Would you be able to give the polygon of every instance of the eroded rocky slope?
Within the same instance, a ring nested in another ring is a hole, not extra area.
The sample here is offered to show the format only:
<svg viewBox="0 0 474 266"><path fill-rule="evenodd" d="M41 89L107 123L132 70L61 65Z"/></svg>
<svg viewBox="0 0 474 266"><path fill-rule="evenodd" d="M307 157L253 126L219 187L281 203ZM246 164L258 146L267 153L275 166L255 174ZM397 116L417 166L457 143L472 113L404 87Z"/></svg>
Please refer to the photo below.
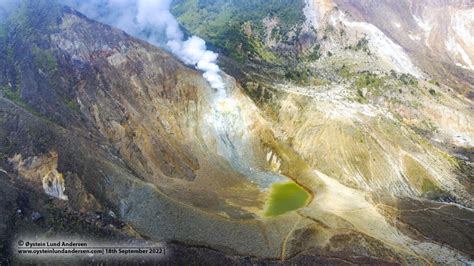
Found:
<svg viewBox="0 0 474 266"><path fill-rule="evenodd" d="M1 236L6 240L2 251L8 254L10 240L30 226L34 234L100 231L103 237L148 239L212 249L230 255L303 263L315 259L325 262L426 264L468 262L473 254L472 172L469 167L470 158L458 159L452 154L472 147L472 102L445 85L437 85L416 77L421 65L406 63L412 58L404 53L391 60L373 49L380 43L364 42L352 27L378 35L380 31L353 21L327 4L316 0L314 5L333 13L334 30L319 47L323 58L307 62L316 73L327 73L319 79L312 76L303 82L269 82L267 77L255 78L256 72L237 79L224 75L226 90L224 94L211 89L200 73L184 65L167 52L131 37L118 30L91 20L68 7L50 6L39 1L26 3L3 24L0 36L0 124L2 167L2 202L14 202L11 207L2 205ZM292 179L312 196L306 207L277 216L264 216L271 183ZM337 47L336 38L353 41L351 48ZM269 47L279 47L289 54L303 51L291 47L273 46L269 40ZM312 24L324 16L306 10ZM41 222L31 220L34 211L46 216ZM57 210L64 211L69 218L57 221ZM101 213L100 223L87 215ZM368 60L359 65L353 58ZM271 19L265 22L269 28L275 23ZM382 36L381 43L393 45ZM71 226L56 226L54 222ZM237 62L229 61L228 68ZM455 148L446 148L446 142Z"/></svg>

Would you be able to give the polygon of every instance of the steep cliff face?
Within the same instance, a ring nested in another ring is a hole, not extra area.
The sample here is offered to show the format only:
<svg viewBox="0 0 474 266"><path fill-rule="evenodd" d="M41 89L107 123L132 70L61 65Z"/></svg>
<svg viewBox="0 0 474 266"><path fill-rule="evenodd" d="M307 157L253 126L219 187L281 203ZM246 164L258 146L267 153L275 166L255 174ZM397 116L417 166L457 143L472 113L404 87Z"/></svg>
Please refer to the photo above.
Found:
<svg viewBox="0 0 474 266"><path fill-rule="evenodd" d="M210 89L199 73L185 67L170 55L149 45L131 38L123 33L91 21L71 10L58 10L62 20L48 25L47 36L38 39L46 48L39 48L39 43L20 37L14 37L6 42L6 49L17 47L17 42L24 42L27 52L38 50L48 54L48 63L55 66L44 70L42 65L31 65L27 62L30 58L18 59L15 51L9 55L13 65L25 65L30 72L15 69L8 73L3 86L6 98L13 101L19 106L30 106L32 114L80 134L90 141L102 142L140 179L158 185L171 194L191 204L210 208L217 212L222 211L222 203L228 199L245 200L246 193L250 201L259 204L259 191L243 183L243 176L229 167L229 162L220 158L215 142L216 136L206 127L208 116L212 113L211 103L214 91ZM10 160L20 175L32 179L32 172L46 177L48 163L32 157L27 161L38 162L38 166L23 161L22 157L28 154L12 154ZM34 90L43 85L43 95L30 100L27 96L36 94ZM51 147L45 147L43 153L52 152L61 159L62 155ZM65 93L62 88L68 88L69 95L56 98L57 104L53 103L56 94ZM222 182L227 185L211 186L214 182ZM38 170L42 167L46 167L44 175ZM28 5L24 11L26 16L30 11ZM229 78L229 86L234 86L233 81ZM33 86L25 84L29 78ZM189 186L190 181L195 181L193 186ZM6 63L5 68L13 66ZM208 189L212 186L216 191Z"/></svg>
<svg viewBox="0 0 474 266"><path fill-rule="evenodd" d="M474 71L468 67L473 56L471 46L472 26L474 22L470 14L474 7L469 1L397 1L327 1L323 3L314 3L313 16L318 18L317 24L322 28L331 29L322 42L321 46L322 54L331 53L332 59L327 58L313 64L327 67L329 61L331 65L342 65L345 69L340 72L343 79L352 79L350 72L370 71L373 77L379 77L371 81L367 76L363 77L367 82L353 84L358 89L366 87L370 93L361 92L376 102L381 103L402 118L408 124L428 133L430 138L436 142L445 142L462 147L472 147L472 129L468 125L472 119L471 98ZM377 82L386 78L388 73L394 78L402 81L402 87L392 83L387 87L387 81ZM394 103L394 95L388 91L398 88L400 93ZM378 93L369 91L378 87ZM403 95L408 90L411 95ZM436 98L425 97L430 94ZM401 73L407 73L413 77L407 76ZM446 121L451 121L448 128ZM424 122L432 125L427 127Z"/></svg>
<svg viewBox="0 0 474 266"><path fill-rule="evenodd" d="M265 72L260 79L249 66L260 66L265 49L251 55L242 70L249 76L236 79L224 74L225 93L212 89L200 73L184 65L167 52L110 27L91 20L74 10L40 1L24 1L0 27L0 125L1 183L1 198L14 203L20 216L2 205L0 211L11 218L0 220L0 236L9 239L8 230L21 230L33 223L37 234L46 233L45 225L30 221L29 214L35 211L44 212L48 222L57 220L56 210L64 210L69 215L62 222L90 220L90 213L100 212L109 230L79 223L65 230L99 231L109 237L147 238L207 247L232 255L299 262L312 259L344 260L355 263L451 263L468 260L472 252L472 174L467 163L470 159L460 160L449 154L453 150L436 147L447 142L467 149L472 147L472 104L449 87L414 78L425 74L406 52L376 28L353 20L335 9L330 1L305 2L298 11L305 13L303 28L308 32L333 22L333 30L313 32L298 48L274 42L267 33L286 24L280 16L262 18L266 33L255 35L251 24L243 24L242 33L259 37L270 51L308 56L315 47L324 56L304 62L312 71L305 80L293 80L300 70L269 82ZM276 216L266 215L273 182L294 181L309 195L309 201L301 208ZM374 49L380 45L389 45L398 56L394 58ZM37 194L40 201L27 204L22 198ZM359 31L380 38L365 42ZM224 62L228 68L239 63L235 58ZM340 47L342 40L349 41L351 48ZM368 61L356 64L351 56ZM56 232L63 233L64 229L53 227ZM435 132L430 121L438 125ZM327 41L313 44L316 39Z"/></svg>
<svg viewBox="0 0 474 266"><path fill-rule="evenodd" d="M385 1L381 2L371 1L335 1L342 9L346 10L357 20L365 21L374 25L405 49L418 63L426 72L441 80L448 78L447 85L455 87L466 93L472 92L473 76L472 61L474 57L472 38L474 21L473 16L474 5L469 1Z"/></svg>

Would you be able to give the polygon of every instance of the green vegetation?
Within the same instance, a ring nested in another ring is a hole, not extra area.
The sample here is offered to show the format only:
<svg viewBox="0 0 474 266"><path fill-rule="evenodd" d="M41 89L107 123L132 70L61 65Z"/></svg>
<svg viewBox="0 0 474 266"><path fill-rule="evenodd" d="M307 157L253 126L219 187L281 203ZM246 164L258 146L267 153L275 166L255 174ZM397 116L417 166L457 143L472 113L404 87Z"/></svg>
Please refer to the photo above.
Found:
<svg viewBox="0 0 474 266"><path fill-rule="evenodd" d="M369 93L374 96L379 96L383 94L385 90L385 81L386 77L381 77L374 73L368 72L362 72L357 75L355 80L354 85L357 90L357 96L356 100L360 103L367 103L367 97L366 93ZM363 92L364 88L366 91L365 93Z"/></svg>
<svg viewBox="0 0 474 266"><path fill-rule="evenodd" d="M34 98L22 98L22 90L30 88L24 88L23 81L29 79L35 79L39 91L45 88L51 88L56 91L56 95L51 94L50 99L57 96L63 101L65 106L74 111L80 110L78 104L68 95L67 91L62 85L62 79L58 78L60 69L58 60L52 49L49 45L49 35L55 31L61 12L61 6L57 4L56 0L38 0L34 1L24 0L20 0L18 5L14 10L7 14L0 24L0 48L6 56L4 61L0 62L0 66L8 70L6 79L0 82L4 84L8 83L8 86L0 86L0 89L6 97L21 107L38 117L48 120L44 115L40 114L37 110L45 110L44 106L36 102ZM38 78L37 74L43 77Z"/></svg>
<svg viewBox="0 0 474 266"><path fill-rule="evenodd" d="M318 43L314 48L313 46L313 51L307 56L308 58L308 60L313 61L317 60L321 57L320 46ZM329 51L328 53L330 53Z"/></svg>
<svg viewBox="0 0 474 266"><path fill-rule="evenodd" d="M264 215L267 216L275 216L280 215L285 213L305 206L309 200L310 196L302 187L293 182L287 182L283 183L276 183L272 185L272 189L268 201L268 205Z"/></svg>
<svg viewBox="0 0 474 266"><path fill-rule="evenodd" d="M13 90L11 89L7 86L0 86L0 91L4 93L6 97L21 106L25 105L21 100L20 96L20 92L17 88L17 90Z"/></svg>
<svg viewBox="0 0 474 266"><path fill-rule="evenodd" d="M355 47L355 50L358 51L362 50L363 51L367 53L369 52L368 41L368 40L369 39L365 38L365 37L358 41L358 42Z"/></svg>
<svg viewBox="0 0 474 266"><path fill-rule="evenodd" d="M298 31L298 25L304 21L304 15L302 11L304 6L303 0L292 1L291 5L288 1L280 0L269 0L265 1L255 0L244 1L232 0L190 0L178 1L173 6L172 12L187 30L202 37L211 44L220 49L226 54L233 58L238 60L258 58L266 62L273 63L278 63L279 60L276 54L263 44L263 40L265 32L265 26L263 20L266 18L275 18L279 21L278 26L272 30L271 35L276 39L285 42L291 42L285 34L293 30Z"/></svg>
<svg viewBox="0 0 474 266"><path fill-rule="evenodd" d="M251 45L254 54L257 55L263 60L267 62L272 62L279 63L279 61L277 55L272 52L271 50L264 46L265 45L256 38L252 36L251 35L248 39L248 40Z"/></svg>
<svg viewBox="0 0 474 266"><path fill-rule="evenodd" d="M401 83L408 86L416 86L418 85L418 81L415 77L410 74L406 74L404 73L400 75L399 74L398 78Z"/></svg>
<svg viewBox="0 0 474 266"><path fill-rule="evenodd" d="M373 73L369 72L362 72L357 78L354 84L357 89L368 88L366 89L372 90L377 89L383 86L384 84L384 79Z"/></svg>
<svg viewBox="0 0 474 266"><path fill-rule="evenodd" d="M2 43L6 43L8 36L8 26L5 22L1 22L0 20L0 44Z"/></svg>
<svg viewBox="0 0 474 266"><path fill-rule="evenodd" d="M325 33L330 33L334 32L335 29L334 26L333 26L329 24L325 27L324 32Z"/></svg>
<svg viewBox="0 0 474 266"><path fill-rule="evenodd" d="M9 18L12 28L19 28L21 29L20 33L25 40L34 41L41 40L48 37L41 34L41 32L47 32L52 24L57 23L57 18L62 10L55 0L42 0L30 1L24 0L19 3L19 7L15 11Z"/></svg>
<svg viewBox="0 0 474 266"><path fill-rule="evenodd" d="M257 83L253 82L247 82L244 87L249 95L254 99L260 102L269 102L272 98L274 96L275 90L270 86L266 84Z"/></svg>
<svg viewBox="0 0 474 266"><path fill-rule="evenodd" d="M292 64L293 65L288 65L284 67L284 78L288 81L292 82L299 85L316 85L314 86L324 85L328 83L328 81L327 80L318 78L317 74L315 73L310 69L300 65Z"/></svg>
<svg viewBox="0 0 474 266"><path fill-rule="evenodd" d="M445 193L434 183L433 178L429 172L419 162L414 159L410 157L405 157L404 160L405 169L405 173L407 176L410 183L416 187L424 196L431 198L437 198Z"/></svg>
<svg viewBox="0 0 474 266"><path fill-rule="evenodd" d="M434 80L429 80L429 84L430 83L438 87L440 87L440 83L438 81Z"/></svg>
<svg viewBox="0 0 474 266"><path fill-rule="evenodd" d="M27 105L21 98L21 93L19 89L15 90L11 89L7 86L0 85L0 91L4 93L5 97L9 99L17 105L23 108L32 114L41 119L48 122L50 121L47 117L41 114L34 109Z"/></svg>
<svg viewBox="0 0 474 266"><path fill-rule="evenodd" d="M433 182L428 179L423 179L422 186L421 190L422 190L423 193L427 193L441 190L433 183Z"/></svg>
<svg viewBox="0 0 474 266"><path fill-rule="evenodd" d="M303 69L296 67L287 67L285 73L285 78L290 81L295 81L299 83L308 83L310 76L311 75L309 69Z"/></svg>
<svg viewBox="0 0 474 266"><path fill-rule="evenodd" d="M390 74L382 73L375 73L367 71L358 72L352 71L350 67L343 65L338 71L338 75L347 81L351 82L357 93L352 99L361 103L367 103L369 96L380 96L384 95L389 97L392 102L397 102L404 105L407 101L402 101L395 93L402 94L409 92L415 96L416 90L411 88L418 86L418 80L413 76L409 74L399 74L391 69ZM421 107L421 103L415 100L409 102L413 108L417 108Z"/></svg>
<svg viewBox="0 0 474 266"><path fill-rule="evenodd" d="M66 105L70 110L75 111L76 111L76 112L80 110L79 104L74 100L71 100L67 102Z"/></svg>
<svg viewBox="0 0 474 266"><path fill-rule="evenodd" d="M351 71L349 67L348 68L345 64L339 69L338 74L345 79L348 80L352 79L355 75L355 73Z"/></svg>
<svg viewBox="0 0 474 266"><path fill-rule="evenodd" d="M346 50L362 51L370 55L370 50L368 46L369 40L365 37L358 41L356 45L350 45L345 47Z"/></svg>
<svg viewBox="0 0 474 266"><path fill-rule="evenodd" d="M51 74L57 70L57 62L52 52L45 46L49 35L44 33L50 32L60 13L60 6L53 0L45 0L31 1L23 0L18 2L18 7L12 12L7 14L0 27L0 44L3 44L7 55L7 65L11 66L14 71L13 77L16 81L12 82L17 91L21 86L21 71L19 63L14 58L19 54L31 56L35 65L45 73Z"/></svg>
<svg viewBox="0 0 474 266"><path fill-rule="evenodd" d="M33 58L37 67L43 71L49 74L51 74L58 70L58 66L56 60L56 59L51 51L38 48L37 46L33 46L32 52L33 56Z"/></svg>
<svg viewBox="0 0 474 266"><path fill-rule="evenodd" d="M445 152L438 150L439 154L448 161L454 166L458 168L460 168L460 162L463 160L460 160L453 156Z"/></svg>
<svg viewBox="0 0 474 266"><path fill-rule="evenodd" d="M429 92L432 96L436 96L436 92L432 87L431 89L430 87Z"/></svg>
<svg viewBox="0 0 474 266"><path fill-rule="evenodd" d="M444 198L450 196L447 193L437 186L430 180L428 179L424 179L422 185L421 189L422 193L423 196L429 199L438 200L436 199Z"/></svg>

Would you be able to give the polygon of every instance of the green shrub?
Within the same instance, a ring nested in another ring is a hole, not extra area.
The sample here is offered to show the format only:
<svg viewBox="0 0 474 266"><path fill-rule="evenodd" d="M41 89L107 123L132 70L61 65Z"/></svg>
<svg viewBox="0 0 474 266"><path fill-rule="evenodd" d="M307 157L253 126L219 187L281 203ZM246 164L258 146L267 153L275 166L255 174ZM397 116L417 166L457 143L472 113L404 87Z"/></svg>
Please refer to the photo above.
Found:
<svg viewBox="0 0 474 266"><path fill-rule="evenodd" d="M415 77L410 74L409 74L404 73L399 76L399 80L405 85L416 86L418 85L418 81Z"/></svg>
<svg viewBox="0 0 474 266"><path fill-rule="evenodd" d="M364 72L358 76L355 82L355 87L359 89L366 87L366 88L371 89L382 87L384 84L384 80L376 75L376 74L369 72Z"/></svg>
<svg viewBox="0 0 474 266"><path fill-rule="evenodd" d="M320 49L320 45L318 43L313 49L313 51L308 55L308 59L311 61L315 61L319 59L321 56L320 50L318 49Z"/></svg>
<svg viewBox="0 0 474 266"><path fill-rule="evenodd" d="M339 69L338 74L345 79L349 80L350 79L354 77L355 73L351 72L351 71L345 64Z"/></svg>
<svg viewBox="0 0 474 266"><path fill-rule="evenodd" d="M50 50L41 49L36 46L33 46L32 50L33 58L37 67L49 74L51 74L56 71L57 71L58 67L58 65L56 59L53 54Z"/></svg>
<svg viewBox="0 0 474 266"><path fill-rule="evenodd" d="M66 103L66 104L69 109L73 111L79 111L80 109L79 105L75 100L71 100Z"/></svg>
<svg viewBox="0 0 474 266"><path fill-rule="evenodd" d="M439 82L434 80L431 80L428 82L438 87L440 87L440 83Z"/></svg>
<svg viewBox="0 0 474 266"><path fill-rule="evenodd" d="M368 39L364 37L365 38L360 39L356 45L354 49L357 51L359 51L361 50L368 53L369 51L368 43Z"/></svg>

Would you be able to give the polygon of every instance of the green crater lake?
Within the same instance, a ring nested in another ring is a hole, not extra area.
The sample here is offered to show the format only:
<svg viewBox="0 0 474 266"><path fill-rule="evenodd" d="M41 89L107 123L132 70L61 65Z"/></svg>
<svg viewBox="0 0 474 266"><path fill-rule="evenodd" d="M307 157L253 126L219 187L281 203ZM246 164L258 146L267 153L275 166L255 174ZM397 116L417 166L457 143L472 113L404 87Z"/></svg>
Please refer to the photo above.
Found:
<svg viewBox="0 0 474 266"><path fill-rule="evenodd" d="M276 216L305 206L310 196L308 192L296 183L289 181L291 182L279 183L275 183L272 185L270 195L267 204L267 208L264 214L266 216Z"/></svg>

